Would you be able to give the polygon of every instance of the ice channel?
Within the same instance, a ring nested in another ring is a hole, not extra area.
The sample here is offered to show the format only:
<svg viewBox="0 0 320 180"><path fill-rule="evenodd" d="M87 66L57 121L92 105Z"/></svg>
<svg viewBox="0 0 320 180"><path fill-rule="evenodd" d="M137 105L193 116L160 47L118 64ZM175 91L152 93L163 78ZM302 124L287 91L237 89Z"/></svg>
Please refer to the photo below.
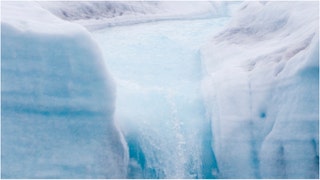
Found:
<svg viewBox="0 0 320 180"><path fill-rule="evenodd" d="M93 33L103 51L107 66L117 83L116 117L117 124L122 131L128 144L130 160L128 170L128 178L213 178L218 171L217 164L211 148L211 136L210 121L206 116L201 94L200 83L202 76L202 70L199 49L220 28L225 24L228 18L218 18L216 19L186 20L157 22L126 26L110 27Z"/></svg>

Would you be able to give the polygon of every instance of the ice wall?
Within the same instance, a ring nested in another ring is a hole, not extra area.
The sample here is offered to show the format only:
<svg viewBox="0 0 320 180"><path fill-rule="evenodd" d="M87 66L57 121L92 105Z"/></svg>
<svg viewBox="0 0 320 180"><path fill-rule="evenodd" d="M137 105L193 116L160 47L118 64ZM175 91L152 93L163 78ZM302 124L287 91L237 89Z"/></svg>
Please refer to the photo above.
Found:
<svg viewBox="0 0 320 180"><path fill-rule="evenodd" d="M1 61L1 93L2 97L1 108L2 114L1 118L2 178L122 178L126 176L127 160L128 152L122 142L121 136L115 126L113 121L115 94L114 84L106 70L98 47L84 28L79 26L59 19L35 3L29 2L2 2Z"/></svg>
<svg viewBox="0 0 320 180"><path fill-rule="evenodd" d="M220 178L319 178L319 69L319 2L245 2L234 16L228 27L212 39L202 50L202 58L205 77L202 84L207 110L212 121L213 143L212 147L216 155Z"/></svg>

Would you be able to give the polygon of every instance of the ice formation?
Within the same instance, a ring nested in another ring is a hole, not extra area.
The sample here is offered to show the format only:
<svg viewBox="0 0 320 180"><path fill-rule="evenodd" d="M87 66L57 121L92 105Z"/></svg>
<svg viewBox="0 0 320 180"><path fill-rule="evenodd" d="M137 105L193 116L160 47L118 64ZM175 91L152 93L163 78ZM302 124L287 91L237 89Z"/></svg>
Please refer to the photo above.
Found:
<svg viewBox="0 0 320 180"><path fill-rule="evenodd" d="M212 123L212 147L217 159L220 177L225 178L319 178L319 172L319 76L319 2L246 2L234 16L228 27L220 33L208 44L202 50L203 68L205 76L203 83L204 98Z"/></svg>
<svg viewBox="0 0 320 180"><path fill-rule="evenodd" d="M319 178L319 6L319 2L244 2L237 13L233 13L232 2L118 2L2 2L1 63L1 144L2 178ZM232 15L232 19L224 29L214 36L215 32L228 20L211 18ZM91 30L107 29L90 33L82 25ZM113 72L114 82L106 68ZM132 25L142 22L153 22L137 25ZM115 89L118 85L117 102ZM117 127L125 134L124 138ZM172 21L154 22L159 20Z"/></svg>
<svg viewBox="0 0 320 180"><path fill-rule="evenodd" d="M2 178L124 178L126 173L127 151L120 134L114 125L113 119L115 96L115 90L114 83L104 66L101 54L98 47L84 27L61 20L42 8L37 3L27 2L2 2L1 61L1 74L2 78L1 85L1 132L2 138L1 144Z"/></svg>

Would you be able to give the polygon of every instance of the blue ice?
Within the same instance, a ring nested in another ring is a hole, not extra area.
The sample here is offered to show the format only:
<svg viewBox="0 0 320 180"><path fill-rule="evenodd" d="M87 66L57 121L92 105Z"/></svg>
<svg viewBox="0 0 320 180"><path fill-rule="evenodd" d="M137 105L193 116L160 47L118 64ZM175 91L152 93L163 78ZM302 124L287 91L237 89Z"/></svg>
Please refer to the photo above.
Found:
<svg viewBox="0 0 320 180"><path fill-rule="evenodd" d="M199 48L227 21L227 17L218 19L169 21L143 24L132 26L114 27L94 32L94 36L102 48L106 63L117 84L116 121L124 133L129 147L130 158L128 172L128 178L214 178L218 170L214 155L211 148L211 134L210 121L206 115L201 95L200 84L202 77L202 69Z"/></svg>

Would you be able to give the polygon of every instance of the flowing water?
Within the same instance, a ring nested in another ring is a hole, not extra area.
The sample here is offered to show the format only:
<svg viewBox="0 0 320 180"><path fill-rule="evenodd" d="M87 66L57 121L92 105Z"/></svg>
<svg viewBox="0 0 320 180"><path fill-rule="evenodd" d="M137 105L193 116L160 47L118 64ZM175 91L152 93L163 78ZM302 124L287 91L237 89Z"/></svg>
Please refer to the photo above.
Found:
<svg viewBox="0 0 320 180"><path fill-rule="evenodd" d="M102 49L107 67L117 83L116 117L116 123L124 134L129 150L128 178L214 178L218 168L211 145L212 134L210 121L206 115L205 108L203 104L200 85L202 77L201 57L199 51L202 45L209 41L220 28L227 22L228 18L216 18L216 19L161 21L136 25L112 27L94 32L94 36Z"/></svg>

